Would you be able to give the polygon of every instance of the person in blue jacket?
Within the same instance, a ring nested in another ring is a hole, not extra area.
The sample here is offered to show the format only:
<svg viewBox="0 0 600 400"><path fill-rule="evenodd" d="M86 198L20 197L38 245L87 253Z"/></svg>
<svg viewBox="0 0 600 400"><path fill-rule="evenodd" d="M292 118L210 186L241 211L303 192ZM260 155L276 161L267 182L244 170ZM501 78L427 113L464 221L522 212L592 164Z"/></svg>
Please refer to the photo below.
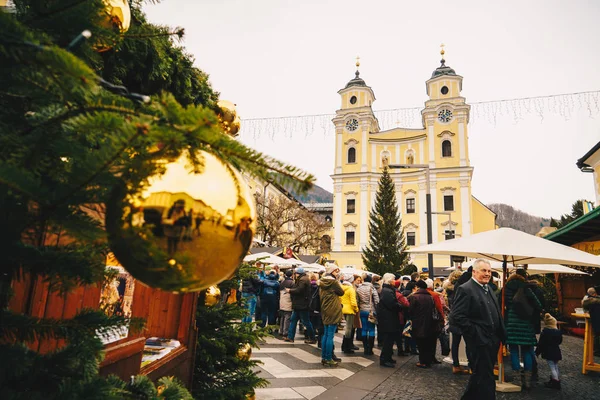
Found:
<svg viewBox="0 0 600 400"><path fill-rule="evenodd" d="M266 276L263 282L262 290L260 295L261 311L261 322L260 326L264 328L267 323L270 325L275 325L276 321L276 312L278 308L279 301L278 297L279 293L279 275L272 269Z"/></svg>

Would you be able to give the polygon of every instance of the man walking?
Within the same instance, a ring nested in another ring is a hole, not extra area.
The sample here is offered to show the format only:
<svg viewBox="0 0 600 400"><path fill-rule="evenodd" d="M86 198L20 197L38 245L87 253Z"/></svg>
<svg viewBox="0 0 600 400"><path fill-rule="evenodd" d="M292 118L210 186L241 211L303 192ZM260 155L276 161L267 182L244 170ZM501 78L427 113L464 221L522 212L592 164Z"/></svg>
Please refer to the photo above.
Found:
<svg viewBox="0 0 600 400"><path fill-rule="evenodd" d="M302 267L298 267L295 271L296 275L296 279L294 284L290 289L285 289L291 296L293 312L291 317L290 326L288 332L288 337L284 340L287 342L294 342L298 320L301 320L307 331L308 338L304 343L311 344L316 344L314 329L309 319L309 304L311 296L311 284L309 278Z"/></svg>
<svg viewBox="0 0 600 400"><path fill-rule="evenodd" d="M483 259L478 259L473 263L472 278L457 288L454 299L454 303L450 317L450 324L458 327L462 332L469 351L469 362L473 373L470 378L464 393L461 399L492 400L496 398L495 391L495 380L493 370L499 347L501 341L505 340L506 332L496 297L488 286L491 276L491 267L489 262Z"/></svg>

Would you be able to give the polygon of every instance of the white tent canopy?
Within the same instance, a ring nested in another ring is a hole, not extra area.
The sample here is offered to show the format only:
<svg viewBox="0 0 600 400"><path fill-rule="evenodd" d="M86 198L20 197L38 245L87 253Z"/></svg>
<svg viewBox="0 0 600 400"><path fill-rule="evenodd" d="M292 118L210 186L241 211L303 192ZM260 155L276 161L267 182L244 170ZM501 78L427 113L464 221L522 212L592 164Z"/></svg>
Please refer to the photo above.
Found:
<svg viewBox="0 0 600 400"><path fill-rule="evenodd" d="M541 274L557 273L564 274L580 274L587 275L587 273L582 271L577 270L569 267L557 264L532 264L527 266L527 271L530 275ZM490 261L492 269L499 271L502 271L502 263L495 261ZM475 260L471 260L464 263L462 265L463 270L471 266ZM509 263L509 267L514 268L513 264Z"/></svg>
<svg viewBox="0 0 600 400"><path fill-rule="evenodd" d="M360 269L358 269L350 267L345 267L347 268L340 268L340 272L341 274L345 274L362 275L363 273L367 273L369 275L374 275L374 273L372 272Z"/></svg>
<svg viewBox="0 0 600 400"><path fill-rule="evenodd" d="M307 265L303 261L291 258L292 259L287 259L265 252L261 252L255 254L247 255L244 259L245 262L258 261L264 264L272 264L281 266L285 266L289 267L294 266Z"/></svg>
<svg viewBox="0 0 600 400"><path fill-rule="evenodd" d="M454 255L475 258L484 258L496 261L502 261L506 260L518 264L561 264L600 267L600 258L591 254L510 228L501 228L496 230L488 231L460 238L452 239L428 245L420 246L406 251L414 253L424 253L442 255Z"/></svg>

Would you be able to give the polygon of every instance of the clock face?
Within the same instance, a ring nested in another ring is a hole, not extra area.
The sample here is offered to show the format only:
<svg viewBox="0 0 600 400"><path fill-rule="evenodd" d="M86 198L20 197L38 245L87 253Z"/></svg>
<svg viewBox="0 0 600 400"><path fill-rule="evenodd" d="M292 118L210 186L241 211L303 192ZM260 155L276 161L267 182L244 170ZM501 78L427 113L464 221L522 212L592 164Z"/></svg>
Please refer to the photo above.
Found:
<svg viewBox="0 0 600 400"><path fill-rule="evenodd" d="M438 119L440 122L447 123L451 121L453 116L453 114L451 110L447 109L443 109L438 112Z"/></svg>
<svg viewBox="0 0 600 400"><path fill-rule="evenodd" d="M347 130L352 132L356 130L358 127L358 121L355 119L351 119L346 122L346 126L345 124Z"/></svg>

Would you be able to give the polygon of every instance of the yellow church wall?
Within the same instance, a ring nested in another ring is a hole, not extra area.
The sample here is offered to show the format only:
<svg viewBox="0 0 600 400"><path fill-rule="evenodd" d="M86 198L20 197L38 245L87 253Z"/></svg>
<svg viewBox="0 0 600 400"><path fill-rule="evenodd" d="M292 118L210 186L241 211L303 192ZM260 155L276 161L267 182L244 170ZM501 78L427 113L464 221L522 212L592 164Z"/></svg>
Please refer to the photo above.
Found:
<svg viewBox="0 0 600 400"><path fill-rule="evenodd" d="M489 209L474 197L471 198L472 221L473 233L478 233L482 232L496 229L495 219L496 215Z"/></svg>

